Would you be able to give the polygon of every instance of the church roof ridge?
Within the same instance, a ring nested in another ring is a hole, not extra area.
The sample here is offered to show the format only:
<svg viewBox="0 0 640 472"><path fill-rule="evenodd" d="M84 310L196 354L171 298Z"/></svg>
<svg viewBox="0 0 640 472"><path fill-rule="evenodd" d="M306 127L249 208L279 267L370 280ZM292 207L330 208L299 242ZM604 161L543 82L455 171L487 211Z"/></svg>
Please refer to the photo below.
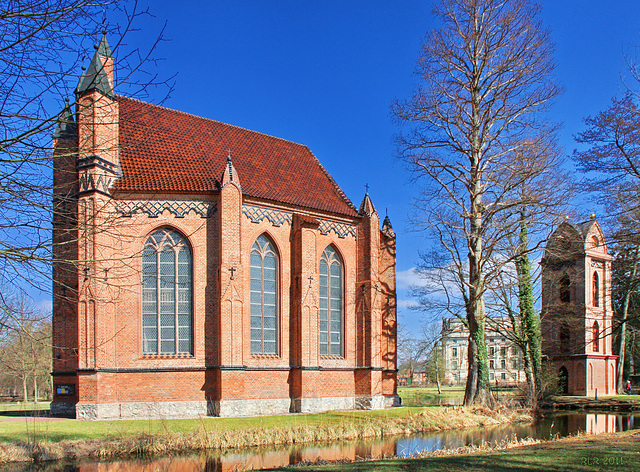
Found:
<svg viewBox="0 0 640 472"><path fill-rule="evenodd" d="M346 195L339 185L338 185L330 174L311 150L308 146L302 145L307 149L315 161L334 187L337 192L354 211L358 211L356 207L353 203Z"/></svg>
<svg viewBox="0 0 640 472"><path fill-rule="evenodd" d="M359 216L355 207L310 149L306 145L224 122L117 94L116 99L120 104L121 163L124 175L115 183L114 190L136 192L162 191L189 192L215 191L217 179L222 175L228 148L233 155L234 165L243 183L242 192L249 196L334 213L355 218Z"/></svg>
<svg viewBox="0 0 640 472"><path fill-rule="evenodd" d="M252 133L258 134L270 138L276 139L288 143L304 147L309 149L307 145L294 141L283 138L237 125L236 125L212 118L206 117L161 105L122 95L116 95L117 100L123 99L137 102L143 105L146 105L158 108L171 112L210 122L227 126Z"/></svg>

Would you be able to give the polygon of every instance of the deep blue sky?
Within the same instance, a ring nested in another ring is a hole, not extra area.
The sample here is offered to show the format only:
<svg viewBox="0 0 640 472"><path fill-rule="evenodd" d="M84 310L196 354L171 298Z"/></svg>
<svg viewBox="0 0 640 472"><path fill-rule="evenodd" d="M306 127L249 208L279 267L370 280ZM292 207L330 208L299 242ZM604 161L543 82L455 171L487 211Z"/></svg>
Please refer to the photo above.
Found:
<svg viewBox="0 0 640 472"><path fill-rule="evenodd" d="M392 99L408 97L416 80L413 73L421 39L434 24L430 1L333 0L313 1L216 0L146 1L153 17L139 23L140 32L127 37L131 47L153 39L166 20L165 42L160 43L154 55L163 59L158 70L165 78L177 74L174 91L164 105L309 145L311 149L355 204L361 201L367 183L381 218L387 209L397 235L401 321L415 330L420 326L420 315L404 308L409 270L415 265L418 250L426 245L420 234L411 233L408 217L415 188L409 181L409 172L394 156L393 135L397 130L388 111ZM556 43L557 80L566 91L553 107L550 119L563 124L562 143L567 154L573 149L572 135L581 130L583 118L605 108L612 97L622 91L621 76L625 74L624 56L640 44L640 0L542 0L541 19ZM591 205L585 202L585 214ZM157 102L161 95L149 99Z"/></svg>

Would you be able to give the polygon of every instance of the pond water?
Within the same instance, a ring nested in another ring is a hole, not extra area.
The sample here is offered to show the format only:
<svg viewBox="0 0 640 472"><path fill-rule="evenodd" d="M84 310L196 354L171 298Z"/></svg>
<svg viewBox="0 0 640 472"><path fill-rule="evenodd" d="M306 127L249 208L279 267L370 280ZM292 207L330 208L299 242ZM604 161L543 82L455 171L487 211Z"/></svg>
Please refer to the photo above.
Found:
<svg viewBox="0 0 640 472"><path fill-rule="evenodd" d="M202 471L213 472L255 470L285 466L305 462L314 462L320 459L325 461L350 460L361 458L408 457L424 451L432 451L445 448L450 449L471 445L494 444L509 440L529 438L542 439L572 435L582 431L589 434L624 431L630 429L640 429L640 415L602 412L552 413L537 423L528 425L508 425L491 428L433 433L366 441L347 441L336 443L289 446L277 448L259 448L195 455L180 455L150 460L122 460L110 462L98 462L56 463L41 465L13 465L0 468L2 472L145 472L157 471L196 472Z"/></svg>

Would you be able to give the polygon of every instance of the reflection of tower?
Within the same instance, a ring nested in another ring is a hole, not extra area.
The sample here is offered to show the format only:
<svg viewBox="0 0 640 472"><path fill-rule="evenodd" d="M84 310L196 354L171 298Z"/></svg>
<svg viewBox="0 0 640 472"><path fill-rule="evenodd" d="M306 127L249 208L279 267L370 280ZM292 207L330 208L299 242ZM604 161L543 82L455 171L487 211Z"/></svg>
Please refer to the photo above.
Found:
<svg viewBox="0 0 640 472"><path fill-rule="evenodd" d="M617 432L616 415L604 414L586 414L585 420L586 422L586 426L585 433L590 434L613 433Z"/></svg>
<svg viewBox="0 0 640 472"><path fill-rule="evenodd" d="M561 390L566 394L577 395L615 395L616 359L612 354L611 258L608 254L602 231L596 219L578 224L562 223L550 237L542 263L542 351L551 361L559 377Z"/></svg>

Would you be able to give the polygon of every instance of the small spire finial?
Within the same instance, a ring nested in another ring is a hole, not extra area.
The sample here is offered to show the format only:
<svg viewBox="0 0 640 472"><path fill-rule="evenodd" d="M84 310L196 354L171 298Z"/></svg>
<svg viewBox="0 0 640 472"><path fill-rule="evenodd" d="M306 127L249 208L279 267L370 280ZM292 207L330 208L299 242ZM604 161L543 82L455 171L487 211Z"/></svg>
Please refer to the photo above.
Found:
<svg viewBox="0 0 640 472"><path fill-rule="evenodd" d="M368 195L369 185L367 184L369 183L365 184L365 194Z"/></svg>
<svg viewBox="0 0 640 472"><path fill-rule="evenodd" d="M594 213L592 213L589 215L590 219L594 219L596 218L596 214Z"/></svg>
<svg viewBox="0 0 640 472"><path fill-rule="evenodd" d="M227 162L232 162L231 151L229 147L228 150Z"/></svg>

